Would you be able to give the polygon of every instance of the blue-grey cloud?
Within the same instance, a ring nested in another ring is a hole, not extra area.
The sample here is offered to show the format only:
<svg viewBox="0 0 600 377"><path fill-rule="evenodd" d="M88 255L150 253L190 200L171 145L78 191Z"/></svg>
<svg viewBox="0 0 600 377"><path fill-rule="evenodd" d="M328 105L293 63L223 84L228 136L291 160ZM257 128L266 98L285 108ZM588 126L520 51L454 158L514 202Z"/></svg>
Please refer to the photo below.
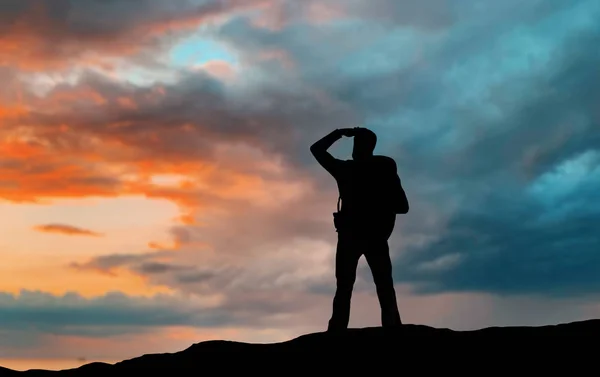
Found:
<svg viewBox="0 0 600 377"><path fill-rule="evenodd" d="M548 295L577 295L598 293L599 288L600 240L594 225L600 218L596 192L600 189L598 152L600 124L597 108L600 99L598 66L600 55L592 46L600 42L600 28L589 22L589 14L598 15L599 7L593 2L577 2L519 31L520 40L538 41L526 51L546 48L541 64L533 69L525 69L512 81L504 81L490 88L488 104L495 106L496 115L487 122L488 131L480 131L480 127L469 127L471 134L459 134L454 148L450 147L444 163L434 170L438 178L450 183L439 195L457 199L457 208L452 211L445 226L430 234L434 241L428 244L403 250L396 263L396 278L415 282L419 292L446 291L484 291L504 294L533 293ZM504 72L501 59L494 69L499 76ZM483 115L482 107L474 107L472 113ZM434 155L442 161L443 149ZM513 35L515 48L519 46L517 35Z"/></svg>
<svg viewBox="0 0 600 377"><path fill-rule="evenodd" d="M154 298L132 298L117 292L91 299L86 299L75 293L68 293L62 296L55 296L47 293L34 291L22 291L18 296L4 293L0 294L0 316L2 320L2 327L6 330L21 328L26 329L36 328L39 332L62 334L72 334L84 332L88 335L95 333L102 336L110 335L110 328L114 327L113 331L137 332L147 327L177 325L190 325L200 320L204 326L217 325L224 322L221 316L210 315L202 320L202 315L182 305L182 301L173 302L173 299L167 296L158 296Z"/></svg>
<svg viewBox="0 0 600 377"><path fill-rule="evenodd" d="M226 299L216 306L208 300L202 301L202 297L160 294L150 297L129 296L116 291L92 298L86 298L74 292L67 293L63 295L54 295L44 292L23 290L17 295L6 293L0 293L0 332L31 331L39 334L72 335L107 337L120 334L143 333L160 327L179 326L189 326L199 328L212 328L238 326L259 328L269 323L273 326L281 325L281 320L276 316L289 311L291 300L282 297L237 297L236 300Z"/></svg>

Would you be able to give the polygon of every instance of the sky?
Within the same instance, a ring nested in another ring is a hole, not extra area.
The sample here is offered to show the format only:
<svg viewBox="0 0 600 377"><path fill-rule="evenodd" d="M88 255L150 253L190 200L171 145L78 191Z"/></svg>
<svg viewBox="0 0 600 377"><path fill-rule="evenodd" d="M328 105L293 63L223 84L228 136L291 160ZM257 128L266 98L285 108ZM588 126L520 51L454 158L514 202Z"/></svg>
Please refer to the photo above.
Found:
<svg viewBox="0 0 600 377"><path fill-rule="evenodd" d="M600 317L600 203L600 2L593 0L369 0L169 0L3 0L0 7L0 133L0 359L51 359L122 360L146 353L175 352L202 340L221 339L255 342L283 341L305 333L325 330L335 286L333 266L336 236L331 219L338 199L336 182L313 160L308 146L335 128L365 126L378 133L377 152L394 158L410 203L410 213L399 216L390 243L400 313L404 322L463 330L494 326L554 324ZM362 259L354 292L350 327L379 326L379 309L370 272ZM350 159L351 140L341 140L331 149L336 158Z"/></svg>

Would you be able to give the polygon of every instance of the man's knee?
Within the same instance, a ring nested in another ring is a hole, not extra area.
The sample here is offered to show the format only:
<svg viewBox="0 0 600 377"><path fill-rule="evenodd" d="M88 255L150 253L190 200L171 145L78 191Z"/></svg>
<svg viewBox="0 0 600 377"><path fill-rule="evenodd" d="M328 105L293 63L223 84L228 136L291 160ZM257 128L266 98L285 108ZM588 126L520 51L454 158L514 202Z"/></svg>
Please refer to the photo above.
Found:
<svg viewBox="0 0 600 377"><path fill-rule="evenodd" d="M352 290L355 282L355 277L351 276L338 276L336 280L337 288L340 290Z"/></svg>
<svg viewBox="0 0 600 377"><path fill-rule="evenodd" d="M336 276L337 283L339 287L339 285L352 287L355 282L356 278L356 266L352 263L339 263L336 267L335 278Z"/></svg>
<svg viewBox="0 0 600 377"><path fill-rule="evenodd" d="M374 278L374 282L378 290L393 290L394 288L394 284L392 276L390 275L389 277L385 276Z"/></svg>
<svg viewBox="0 0 600 377"><path fill-rule="evenodd" d="M375 265L372 271L373 273L373 278L374 282L378 289L388 289L393 288L393 283L394 285L391 267L386 264L380 265Z"/></svg>

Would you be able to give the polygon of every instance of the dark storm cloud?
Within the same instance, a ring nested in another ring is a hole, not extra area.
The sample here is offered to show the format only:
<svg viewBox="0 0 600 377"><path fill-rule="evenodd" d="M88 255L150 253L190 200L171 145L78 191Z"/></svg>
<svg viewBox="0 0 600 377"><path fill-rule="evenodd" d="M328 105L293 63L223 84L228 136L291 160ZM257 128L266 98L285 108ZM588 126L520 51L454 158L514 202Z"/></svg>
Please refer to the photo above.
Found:
<svg viewBox="0 0 600 377"><path fill-rule="evenodd" d="M153 59L152 55L147 53L148 47L156 52L158 48L170 46L181 37L202 23L236 10L252 7L257 1L243 1L225 2L217 0L172 0L168 1L148 0L82 0L78 1L62 0L7 0L0 3L0 36L4 36L5 43L0 44L0 64L16 65L21 68L41 70L67 67L72 63L84 62L92 65L105 58L141 55L146 59ZM137 64L155 64L156 62L137 59ZM14 48L15 43L22 46L18 49Z"/></svg>
<svg viewBox="0 0 600 377"><path fill-rule="evenodd" d="M159 86L162 94L156 94L157 87L141 88L111 80L103 76L89 72L80 79L75 87L66 84L58 86L41 99L31 99L37 105L29 114L11 122L13 126L26 125L36 125L36 130L59 148L86 148L87 144L80 141L90 137L99 137L108 141L118 140L137 150L137 158L149 158L159 155L164 158L181 159L210 158L214 147L220 142L242 142L259 147L271 153L296 153L307 154L305 146L297 142L303 131L321 127L329 116L342 115L338 119L344 119L343 110L321 103L306 90L299 87L294 93L284 88L270 87L259 87L246 98L241 98L215 78L201 72L183 72L176 84ZM92 103L84 97L65 103L54 103L64 95L74 95L85 88L90 88L103 100L102 104ZM64 123L77 130L77 134L69 135L48 132L59 128ZM136 107L124 107L119 103L119 98L129 98Z"/></svg>
<svg viewBox="0 0 600 377"><path fill-rule="evenodd" d="M527 203L520 203L510 210L506 208L507 197L499 202L487 201L489 213L470 213L466 210L452 216L447 228L442 231L437 241L417 250L407 250L405 255L396 262L396 278L400 281L410 281L416 283L417 291L423 293L447 291L475 291L505 294L535 294L573 296L597 293L600 288L600 255L597 250L600 243L596 225L599 219L598 206L593 213L574 213L563 216L552 222L539 222L538 218L546 213Z"/></svg>
<svg viewBox="0 0 600 377"><path fill-rule="evenodd" d="M460 151L462 163L448 166L439 176L451 181L462 199L457 210L450 216L447 226L434 236L437 240L423 247L406 250L396 263L397 279L416 282L418 291L425 292L456 291L481 291L505 294L520 293L571 296L595 294L600 290L600 240L596 225L600 220L600 208L597 204L600 181L598 150L600 143L600 125L597 105L600 101L599 76L600 55L594 46L600 43L600 30L596 26L568 36L552 56L547 73L533 75L527 94L510 100L498 93L503 107L503 117L494 126L499 132L472 143ZM444 195L453 196L452 190L446 190Z"/></svg>
<svg viewBox="0 0 600 377"><path fill-rule="evenodd" d="M593 162L586 177L562 176L536 193L538 199L573 179L585 181L559 204L573 209L564 214L549 206L541 206L530 194L530 187L565 162L598 148L600 141L598 50L594 47L600 43L600 30L593 21L600 13L598 3L587 1L550 3L539 1L518 5L514 2L486 5L479 8L472 3L459 3L461 15L454 25L447 24L446 36L434 33L413 36L424 43L418 55L403 31L371 29L350 39L340 37L358 25L345 24L326 30L298 26L280 31L259 30L243 19L235 19L221 29L221 37L248 50L265 47L284 50L299 62L299 75L353 110L382 136L382 152L396 157L409 196L416 204L398 227L399 238L411 239L420 234L438 240L419 247L405 247L396 263L398 280L417 283L420 292L465 290L504 293L572 294L597 292L600 241L593 226L600 218L595 195L600 189ZM437 214L446 218L447 224L428 228L428 219L419 203L438 203ZM379 49L388 58L380 65L375 50L361 43L361 38L379 41L379 47L405 44L406 50ZM336 45L316 43L329 38L341 41ZM537 219L560 216L562 221L542 222ZM331 128L325 123L320 134L328 133ZM370 68L361 72L358 61ZM316 129L306 134L317 138Z"/></svg>

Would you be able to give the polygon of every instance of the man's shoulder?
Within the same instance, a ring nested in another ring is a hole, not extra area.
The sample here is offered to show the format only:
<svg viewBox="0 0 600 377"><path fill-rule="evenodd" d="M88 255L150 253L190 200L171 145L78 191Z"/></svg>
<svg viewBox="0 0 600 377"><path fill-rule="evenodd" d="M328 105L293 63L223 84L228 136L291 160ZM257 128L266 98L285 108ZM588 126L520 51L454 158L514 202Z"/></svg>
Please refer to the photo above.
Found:
<svg viewBox="0 0 600 377"><path fill-rule="evenodd" d="M337 179L342 176L343 176L350 170L352 170L353 161L351 160L339 159L335 158L336 168L334 172L332 172L332 175Z"/></svg>
<svg viewBox="0 0 600 377"><path fill-rule="evenodd" d="M395 161L392 157L384 155L373 155L373 158L377 159L381 161L395 162Z"/></svg>
<svg viewBox="0 0 600 377"><path fill-rule="evenodd" d="M377 163L386 166L395 168L396 164L395 160L391 157L383 155L374 155L373 157Z"/></svg>

